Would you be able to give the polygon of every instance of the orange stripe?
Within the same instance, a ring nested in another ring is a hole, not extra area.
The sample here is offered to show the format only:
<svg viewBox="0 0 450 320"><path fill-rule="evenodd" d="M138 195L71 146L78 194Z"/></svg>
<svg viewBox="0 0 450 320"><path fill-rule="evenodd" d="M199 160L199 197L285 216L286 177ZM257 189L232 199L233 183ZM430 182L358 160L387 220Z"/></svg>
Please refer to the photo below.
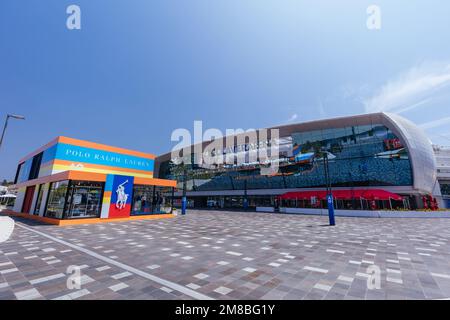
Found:
<svg viewBox="0 0 450 320"><path fill-rule="evenodd" d="M150 185L161 186L172 187L176 187L177 183L177 181L173 180L160 179L154 178L143 178L135 177L134 180L134 185Z"/></svg>
<svg viewBox="0 0 450 320"><path fill-rule="evenodd" d="M114 152L127 155L131 155L145 158L150 159L155 159L156 157L155 155L147 153L132 150L116 147L106 145L87 141L67 137L61 136L59 138L59 142L64 143L90 148L107 151Z"/></svg>
<svg viewBox="0 0 450 320"><path fill-rule="evenodd" d="M73 170L75 171L69 171L69 179L74 180L81 180L90 181L105 182L106 180L106 174L87 172L77 171Z"/></svg>
<svg viewBox="0 0 450 320"><path fill-rule="evenodd" d="M17 184L13 187L19 188L34 185L50 182L65 180L76 180L89 181L106 182L106 174L79 171L75 170L66 171L51 175L42 177ZM153 178L146 178L134 177L134 184L145 185L150 185L172 187L176 187L178 181L174 180L170 180Z"/></svg>
<svg viewBox="0 0 450 320"><path fill-rule="evenodd" d="M141 220L149 220L169 218L173 218L176 217L172 214L159 214L155 215L132 216L123 218L98 218L78 219L60 220L58 225L61 226L77 225L84 224L108 223L113 222L121 222Z"/></svg>
<svg viewBox="0 0 450 320"><path fill-rule="evenodd" d="M59 225L58 220L59 219L55 219L44 217L42 217L25 213L19 213L11 211L3 211L1 214L3 215L15 217L20 217L38 221L41 222L47 223L48 224Z"/></svg>
<svg viewBox="0 0 450 320"><path fill-rule="evenodd" d="M149 175L153 174L153 171L149 171L136 169L133 169L118 167L103 165L94 164L82 162L78 162L76 163L80 163L87 168L98 169L110 170L121 171L125 172L136 173L149 174ZM69 166L75 162L72 161L56 159L52 161L51 165L65 165Z"/></svg>
<svg viewBox="0 0 450 320"><path fill-rule="evenodd" d="M112 197L111 196L111 191L104 191L103 197L106 198Z"/></svg>
<svg viewBox="0 0 450 320"><path fill-rule="evenodd" d="M105 218L95 218L77 219L73 219L63 220L38 216L25 213L19 213L11 211L2 211L0 215L4 215L16 217L20 217L38 221L59 226L64 226L86 224L104 223L113 222L120 222L140 220L147 220L169 218L173 218L176 217L172 214L160 214L152 215L132 216L124 218Z"/></svg>

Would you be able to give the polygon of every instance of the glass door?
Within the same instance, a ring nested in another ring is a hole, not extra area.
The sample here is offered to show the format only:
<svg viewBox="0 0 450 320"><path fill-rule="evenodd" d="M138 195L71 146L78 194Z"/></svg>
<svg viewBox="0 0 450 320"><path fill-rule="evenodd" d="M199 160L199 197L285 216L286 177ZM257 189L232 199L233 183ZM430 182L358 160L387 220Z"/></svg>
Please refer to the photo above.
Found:
<svg viewBox="0 0 450 320"><path fill-rule="evenodd" d="M73 218L78 217L84 217L86 216L87 206L87 196L89 189L84 187L76 186L75 186L72 191L71 195L69 196L69 200L71 204L71 205L68 216L69 217Z"/></svg>
<svg viewBox="0 0 450 320"><path fill-rule="evenodd" d="M67 202L69 205L66 215L66 218L80 218L99 217L100 215L102 197L103 185L102 183L82 181L72 181L69 190L68 198Z"/></svg>

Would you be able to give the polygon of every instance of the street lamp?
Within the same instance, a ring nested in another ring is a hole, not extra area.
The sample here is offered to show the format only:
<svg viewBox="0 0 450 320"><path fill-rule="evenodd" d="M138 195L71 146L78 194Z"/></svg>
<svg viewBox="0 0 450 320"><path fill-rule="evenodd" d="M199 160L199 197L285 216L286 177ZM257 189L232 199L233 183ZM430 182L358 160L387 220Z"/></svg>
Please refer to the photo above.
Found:
<svg viewBox="0 0 450 320"><path fill-rule="evenodd" d="M7 114L5 122L2 133L0 140L0 149L4 138L4 137L8 123L9 118L12 118L20 120L25 120L25 117L20 115L8 114Z"/></svg>
<svg viewBox="0 0 450 320"><path fill-rule="evenodd" d="M323 150L322 155L324 163L324 169L326 184L327 204L328 208L329 222L330 226L334 226L335 224L334 211L334 202L331 188L331 184L329 172L328 152Z"/></svg>
<svg viewBox="0 0 450 320"><path fill-rule="evenodd" d="M187 186L187 169L185 166L183 169L183 184L182 197L182 201L181 214L184 215L186 214L187 202L186 192Z"/></svg>

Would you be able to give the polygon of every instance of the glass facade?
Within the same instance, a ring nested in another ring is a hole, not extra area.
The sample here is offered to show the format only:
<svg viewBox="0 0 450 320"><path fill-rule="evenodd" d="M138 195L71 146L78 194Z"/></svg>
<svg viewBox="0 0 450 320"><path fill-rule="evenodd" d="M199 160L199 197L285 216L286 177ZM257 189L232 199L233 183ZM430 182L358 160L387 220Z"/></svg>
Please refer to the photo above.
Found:
<svg viewBox="0 0 450 320"><path fill-rule="evenodd" d="M39 215L40 211L40 209L42 201L43 194L44 184L42 184L38 186L38 192L35 206L34 210L34 214L37 215Z"/></svg>
<svg viewBox="0 0 450 320"><path fill-rule="evenodd" d="M343 200L345 199L334 199L334 208L344 210L390 210L395 209L397 210L410 208L409 200L410 199L406 198L401 201L390 200L376 200L356 199ZM292 208L302 208L323 209L327 209L328 207L326 200L314 199L292 199L290 200L283 200L279 203L281 207Z"/></svg>
<svg viewBox="0 0 450 320"><path fill-rule="evenodd" d="M103 183L97 182L75 181L71 181L68 189L66 213L65 218L79 218L98 217L100 216L103 188Z"/></svg>
<svg viewBox="0 0 450 320"><path fill-rule="evenodd" d="M30 159L24 162L19 165L17 175L17 179L16 183L19 183L27 181L31 170L32 163L32 159Z"/></svg>
<svg viewBox="0 0 450 320"><path fill-rule="evenodd" d="M34 179L36 179L39 175L40 168L42 160L42 157L43 153L41 152L31 158L20 164L19 164L16 172L15 183L19 183Z"/></svg>
<svg viewBox="0 0 450 320"><path fill-rule="evenodd" d="M62 181L54 182L50 184L50 185L46 210L45 215L47 217L60 219L67 218L69 219L80 218L99 217L100 215L103 190L103 183L83 181L71 181L66 180Z"/></svg>
<svg viewBox="0 0 450 320"><path fill-rule="evenodd" d="M132 215L142 215L155 214L172 213L172 188L154 186L142 185L134 185L133 192Z"/></svg>
<svg viewBox="0 0 450 320"><path fill-rule="evenodd" d="M247 197L243 196L189 196L187 200L187 208L196 209L206 208L215 209L223 209L230 210L237 209L241 210L245 208L244 204L247 200L247 204L246 209L253 210L257 207L275 207L277 203L277 197L274 195L260 195L256 196L252 195ZM181 208L181 197L176 197L173 201L173 205L177 208Z"/></svg>
<svg viewBox="0 0 450 320"><path fill-rule="evenodd" d="M177 165L170 161L161 163L159 178L178 180L178 188L182 189L185 178L187 191L209 191L259 189L275 189L321 187L325 187L324 161L325 153L328 159L332 187L397 186L409 186L413 184L412 170L408 151L397 136L386 126L379 124L366 125L301 132L294 133L290 136L281 138L279 169L277 173L270 175L261 175L261 163L246 163L237 165L218 165L214 168L207 168L196 165L185 166Z"/></svg>
<svg viewBox="0 0 450 320"><path fill-rule="evenodd" d="M33 157L31 163L30 172L28 178L30 180L38 178L41 164L43 153L42 151L41 153L39 153Z"/></svg>
<svg viewBox="0 0 450 320"><path fill-rule="evenodd" d="M153 200L153 186L145 186L135 185L133 189L133 199L132 214L136 215L145 214L153 214L152 198Z"/></svg>
<svg viewBox="0 0 450 320"><path fill-rule="evenodd" d="M47 203L45 215L47 217L61 219L63 218L64 208L65 208L66 198L69 181L65 180L51 183L50 185Z"/></svg>
<svg viewBox="0 0 450 320"><path fill-rule="evenodd" d="M442 195L449 196L450 196L450 183L441 183L440 186Z"/></svg>
<svg viewBox="0 0 450 320"><path fill-rule="evenodd" d="M195 197L191 198L190 207L194 208L198 208L205 207L216 209L223 209L244 208L244 202L247 201L247 207L251 209L258 207L272 207L275 205L276 197L274 196L246 196L248 197L240 196L211 196L207 197Z"/></svg>

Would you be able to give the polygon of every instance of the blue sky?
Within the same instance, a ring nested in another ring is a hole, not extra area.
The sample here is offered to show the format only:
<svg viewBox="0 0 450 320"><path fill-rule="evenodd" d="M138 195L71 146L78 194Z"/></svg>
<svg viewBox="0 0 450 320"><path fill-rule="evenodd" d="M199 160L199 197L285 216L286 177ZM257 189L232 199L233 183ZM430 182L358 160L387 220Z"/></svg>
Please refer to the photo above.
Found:
<svg viewBox="0 0 450 320"><path fill-rule="evenodd" d="M318 0L120 0L44 0L40 1L2 0L0 6L0 116L2 122L7 113L24 114L26 121L11 121L0 154L0 178L13 178L18 159L57 136L62 135L159 154L169 151L174 144L170 140L171 132L177 128L192 128L194 120L203 120L205 128L254 128L328 117L379 111L397 112L423 126L435 143L450 145L450 41L450 1ZM66 25L66 9L71 3L81 7L81 30L67 30ZM381 30L368 30L366 8L374 3L381 8Z"/></svg>

